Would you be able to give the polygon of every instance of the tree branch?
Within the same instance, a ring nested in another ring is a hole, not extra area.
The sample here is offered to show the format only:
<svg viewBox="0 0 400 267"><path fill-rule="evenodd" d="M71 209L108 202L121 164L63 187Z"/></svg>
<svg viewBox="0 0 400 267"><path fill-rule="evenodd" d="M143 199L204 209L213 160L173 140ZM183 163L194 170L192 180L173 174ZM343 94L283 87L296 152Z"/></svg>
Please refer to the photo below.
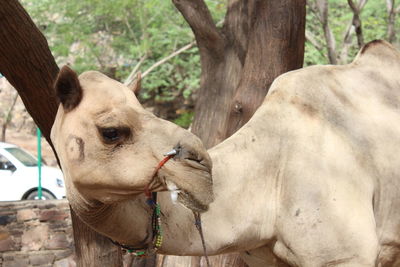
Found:
<svg viewBox="0 0 400 267"><path fill-rule="evenodd" d="M386 7L388 12L392 10L394 5L394 0L386 0Z"/></svg>
<svg viewBox="0 0 400 267"><path fill-rule="evenodd" d="M352 45L352 37L356 29L355 25L354 24L355 17L354 10L353 12L353 16L349 23L349 24L344 34L343 43L339 59L339 62L343 64L348 62L347 61L350 46ZM348 4L353 6L352 7L352 11L353 7L357 12L357 14L358 18L361 11L367 2L367 0L360 0L358 3L357 8L354 3L354 2ZM360 25L361 28L361 21L359 21ZM361 39L363 39L362 36L361 34Z"/></svg>
<svg viewBox="0 0 400 267"><path fill-rule="evenodd" d="M348 0L348 3L353 13L352 25L353 24L354 25L358 43L359 48L361 48L364 44L364 42L362 30L362 26L360 16L359 16L361 11L365 4L366 4L367 0L360 0L357 7L354 3L353 0Z"/></svg>
<svg viewBox="0 0 400 267"><path fill-rule="evenodd" d="M333 33L329 26L328 19L328 4L327 0L317 0L316 3L319 13L320 19L322 24L327 45L329 62L332 64L337 64L336 42L335 41Z"/></svg>
<svg viewBox="0 0 400 267"><path fill-rule="evenodd" d="M174 52L168 56L162 59L154 64L144 72L143 73L141 77L143 78L151 72L152 70L161 65L172 58L189 49L196 43L194 42L192 42L187 45Z"/></svg>
<svg viewBox="0 0 400 267"><path fill-rule="evenodd" d="M132 28L131 24L130 24L128 19L126 18L124 18L125 26L126 24L127 28L131 35L133 40L134 41L136 46L139 46L139 43Z"/></svg>
<svg viewBox="0 0 400 267"><path fill-rule="evenodd" d="M222 36L218 31L217 27L213 21L211 14L207 6L203 0L172 0L172 1L176 7L184 17L192 29L194 34L201 53L204 47L210 54L217 55L223 48L224 40Z"/></svg>
<svg viewBox="0 0 400 267"><path fill-rule="evenodd" d="M396 7L398 8L395 9L396 14L400 12L400 5Z"/></svg>
<svg viewBox="0 0 400 267"><path fill-rule="evenodd" d="M352 21L351 21L348 26L344 35L343 43L339 59L339 62L342 64L346 63L347 61L349 49L352 43L352 36L354 32L354 27Z"/></svg>
<svg viewBox="0 0 400 267"><path fill-rule="evenodd" d="M129 86L135 79L136 74L139 68L144 61L147 57L147 54L143 56L135 66L126 79L124 83L125 86L126 84L129 88Z"/></svg>
<svg viewBox="0 0 400 267"><path fill-rule="evenodd" d="M156 68L176 56L189 49L194 46L195 42L194 41L172 53L166 57L160 60L154 64L149 68L142 74L140 76L141 80L143 78ZM144 61L147 57L146 55L142 57L138 63L133 69L126 80L125 79L124 85L128 86L130 89L136 81L137 79L137 73L140 66Z"/></svg>
<svg viewBox="0 0 400 267"><path fill-rule="evenodd" d="M322 19L320 15L319 10L317 6L317 3L312 0L307 0L307 2L306 3L310 10L317 18L321 23L323 23Z"/></svg>
<svg viewBox="0 0 400 267"><path fill-rule="evenodd" d="M305 36L308 41L318 50L319 50L319 51L323 49L323 45L318 41L313 33L307 30L305 32Z"/></svg>
<svg viewBox="0 0 400 267"><path fill-rule="evenodd" d="M388 17L387 32L387 37L389 42L392 43L394 42L396 36L395 27L395 19L397 12L397 10L400 6L399 7L395 9L394 4L394 0L386 0L386 4Z"/></svg>

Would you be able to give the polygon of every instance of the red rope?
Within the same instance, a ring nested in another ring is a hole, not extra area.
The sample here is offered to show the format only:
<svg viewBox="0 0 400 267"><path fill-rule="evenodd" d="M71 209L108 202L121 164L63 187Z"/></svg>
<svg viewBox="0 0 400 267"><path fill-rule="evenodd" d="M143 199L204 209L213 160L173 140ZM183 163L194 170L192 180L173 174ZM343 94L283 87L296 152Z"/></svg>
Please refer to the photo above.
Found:
<svg viewBox="0 0 400 267"><path fill-rule="evenodd" d="M152 227L153 229L153 249L156 250L161 247L162 241L162 234L160 218L160 208L157 203L156 192L152 194L149 187L151 182L150 183L145 186L144 193L147 198L147 202L153 209ZM110 239L115 245L119 246L136 256L143 257L147 256L149 251L150 247L144 248L135 248L125 245L119 243ZM168 160L172 158L175 154L167 156L159 162L152 175L152 179L155 179L158 171L165 165ZM154 200L153 198L153 194L154 196Z"/></svg>
<svg viewBox="0 0 400 267"><path fill-rule="evenodd" d="M167 161L171 159L174 155L169 155L167 156L159 162L153 173L152 178L153 179L154 179L160 169L165 165ZM144 190L144 192L146 196L148 199L152 198L150 189L149 188L149 184L147 184Z"/></svg>

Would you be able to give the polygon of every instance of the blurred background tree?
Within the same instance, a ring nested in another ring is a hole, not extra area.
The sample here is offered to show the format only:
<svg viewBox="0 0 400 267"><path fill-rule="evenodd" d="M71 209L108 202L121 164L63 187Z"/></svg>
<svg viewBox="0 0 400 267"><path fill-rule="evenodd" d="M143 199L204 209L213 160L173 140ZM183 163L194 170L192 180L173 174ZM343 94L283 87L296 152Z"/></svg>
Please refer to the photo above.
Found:
<svg viewBox="0 0 400 267"><path fill-rule="evenodd" d="M22 0L23 5L45 35L58 65L71 64L76 71L81 72L86 70L95 69L123 82L127 80L133 70L140 70L143 74L156 63L181 48L191 44L188 49L155 68L143 79L140 95L141 101L146 107L153 107L153 111L156 115L173 120L184 127L188 127L193 116L193 94L199 86L200 70L200 63L198 50L194 43L193 33L181 15L169 1L147 0L120 0L112 1L92 0L88 1L74 0ZM222 18L226 9L224 1L206 1L217 21Z"/></svg>
<svg viewBox="0 0 400 267"><path fill-rule="evenodd" d="M397 14L400 10L400 5L396 6L393 0L314 0L307 0L307 7L306 42L304 66L319 64L346 64L353 60L360 47L357 39L362 38L364 43L377 39L383 39L388 41L397 46L399 44L396 38L397 28L399 21ZM360 32L356 31L357 26Z"/></svg>
<svg viewBox="0 0 400 267"><path fill-rule="evenodd" d="M138 70L146 74L142 82L142 89L139 96L142 103L157 115L170 120L184 127L188 127L193 119L193 110L200 77L200 59L192 31L181 15L170 1L146 0L117 0L113 1L91 0L22 0L23 5L45 35L58 65L70 64L79 72L94 69L99 70L116 79L126 83ZM328 0L308 0L307 5L306 44L304 65L327 64L343 64L352 60L359 49L355 27L353 23L354 12L349 4L352 3L357 7L361 6L359 13L364 43L375 39L385 39L395 44L399 43L396 38L399 7L394 5L394 0ZM222 26L226 10L226 1L218 0L207 0L206 2L218 26ZM189 45L187 49L146 73L149 68L178 50Z"/></svg>

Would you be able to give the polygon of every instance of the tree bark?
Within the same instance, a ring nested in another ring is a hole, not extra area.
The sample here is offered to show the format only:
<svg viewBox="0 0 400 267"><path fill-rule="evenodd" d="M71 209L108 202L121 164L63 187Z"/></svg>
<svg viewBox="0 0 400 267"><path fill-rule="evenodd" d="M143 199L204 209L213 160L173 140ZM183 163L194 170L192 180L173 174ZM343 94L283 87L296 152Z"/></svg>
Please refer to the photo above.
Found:
<svg viewBox="0 0 400 267"><path fill-rule="evenodd" d="M334 38L333 33L328 23L328 13L329 15L328 0L308 0L307 4L311 11L314 13L321 23L326 43L329 63L334 64L345 64L349 62L347 62L349 50L352 44L352 38L354 33L356 33L357 41L360 49L364 42L362 30L362 23L360 15L363 8L368 0L358 0L355 4L352 0L348 0L348 4L352 11L353 15L343 35L344 36L343 43L341 47L341 51L337 50L336 46L336 42ZM318 44L316 45L312 38L307 39L319 50ZM393 0L387 0L387 3L391 1ZM309 32L307 36L311 36Z"/></svg>
<svg viewBox="0 0 400 267"><path fill-rule="evenodd" d="M393 0L386 0L386 4L388 17L387 22L388 22L387 31L387 37L389 42L392 43L395 41L396 34L395 27L395 22L397 11L394 5L395 5L395 1Z"/></svg>
<svg viewBox="0 0 400 267"><path fill-rule="evenodd" d="M276 77L285 72L296 69L301 68L303 64L304 54L305 32L305 1L257 1L252 16L252 24L248 32L248 43L243 68L240 74L241 78L235 92L235 96L231 103L230 114L228 121L227 129L225 133L225 138L229 137L247 122L261 104L270 86Z"/></svg>
<svg viewBox="0 0 400 267"><path fill-rule="evenodd" d="M360 14L363 7L367 1L368 0L360 0L360 1L356 7L356 4L352 1L354 0L348 0L348 3L353 13L353 17L352 24L354 25L357 38L358 46L360 50L364 44L364 40L362 30L362 25L360 17Z"/></svg>
<svg viewBox="0 0 400 267"><path fill-rule="evenodd" d="M49 49L46 39L34 24L27 13L17 0L0 0L0 38L1 42L0 49L0 71L14 87L18 92L23 101L27 110L49 143L53 148L50 138L50 133L57 110L58 106L53 89L53 82L59 70L57 65ZM122 266L120 251L109 241L89 228L72 212L72 216L78 265L83 267L98 266Z"/></svg>
<svg viewBox="0 0 400 267"><path fill-rule="evenodd" d="M273 80L282 73L302 67L304 54L305 28L305 0L250 0L246 1L238 0L228 0L227 14L222 29L218 29L213 21L209 11L203 0L173 0L174 4L184 17L194 32L200 53L202 70L200 87L195 109L195 117L192 127L192 131L199 136L207 147L211 147L219 143L231 135L247 122L262 102ZM190 259L183 257L177 258L164 255L162 266L205 266L204 260L194 257ZM212 266L247 266L236 254L210 257Z"/></svg>
<svg viewBox="0 0 400 267"><path fill-rule="evenodd" d="M12 118L12 114L18 98L18 94L17 92L13 98L11 105L4 118L4 122L2 126L1 140L2 142L6 142L6 133L8 126L10 123Z"/></svg>
<svg viewBox="0 0 400 267"><path fill-rule="evenodd" d="M122 266L122 255L121 250L112 244L109 239L101 235L94 231L81 221L71 208L71 214L75 247L75 253L77 260L77 265L83 267L113 266L118 267Z"/></svg>
<svg viewBox="0 0 400 267"><path fill-rule="evenodd" d="M58 104L55 99L52 88L52 83L58 72L58 68L49 50L46 39L36 27L22 6L15 0L2 0L0 12L0 38L1 42L0 51L0 71L17 90L28 111L35 122L39 127L50 144L50 131L57 109Z"/></svg>
<svg viewBox="0 0 400 267"><path fill-rule="evenodd" d="M329 25L328 20L328 12L329 10L328 5L328 1L326 0L316 0L316 5L317 11L319 15L320 21L322 25L327 46L329 62L332 64L338 64L337 60L336 43L333 33Z"/></svg>
<svg viewBox="0 0 400 267"><path fill-rule="evenodd" d="M200 87L195 109L195 118L192 128L194 133L200 136L207 147L211 147L219 143L232 134L250 119L256 108L260 105L272 82L279 74L301 67L303 62L304 47L305 1L301 0L268 1L254 0L247 1L229 0L227 13L222 30L218 29L213 22L209 11L205 3L201 0L173 0L175 5L185 18L194 32L200 53L202 70Z"/></svg>

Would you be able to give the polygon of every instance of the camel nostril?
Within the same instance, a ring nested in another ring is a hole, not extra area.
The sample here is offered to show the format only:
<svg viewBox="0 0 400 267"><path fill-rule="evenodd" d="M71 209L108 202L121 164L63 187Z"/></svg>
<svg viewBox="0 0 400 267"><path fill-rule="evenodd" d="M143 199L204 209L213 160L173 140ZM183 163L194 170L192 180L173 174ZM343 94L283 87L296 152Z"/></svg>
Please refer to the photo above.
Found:
<svg viewBox="0 0 400 267"><path fill-rule="evenodd" d="M183 151L181 144L179 143L175 146L174 146L173 150L177 151L176 152L174 158L180 158L182 155L182 149Z"/></svg>
<svg viewBox="0 0 400 267"><path fill-rule="evenodd" d="M189 148L185 146L185 147L178 143L174 148L175 154L174 158L176 159L180 159L191 160L196 162L202 164L203 159L200 155L194 148L190 147Z"/></svg>

